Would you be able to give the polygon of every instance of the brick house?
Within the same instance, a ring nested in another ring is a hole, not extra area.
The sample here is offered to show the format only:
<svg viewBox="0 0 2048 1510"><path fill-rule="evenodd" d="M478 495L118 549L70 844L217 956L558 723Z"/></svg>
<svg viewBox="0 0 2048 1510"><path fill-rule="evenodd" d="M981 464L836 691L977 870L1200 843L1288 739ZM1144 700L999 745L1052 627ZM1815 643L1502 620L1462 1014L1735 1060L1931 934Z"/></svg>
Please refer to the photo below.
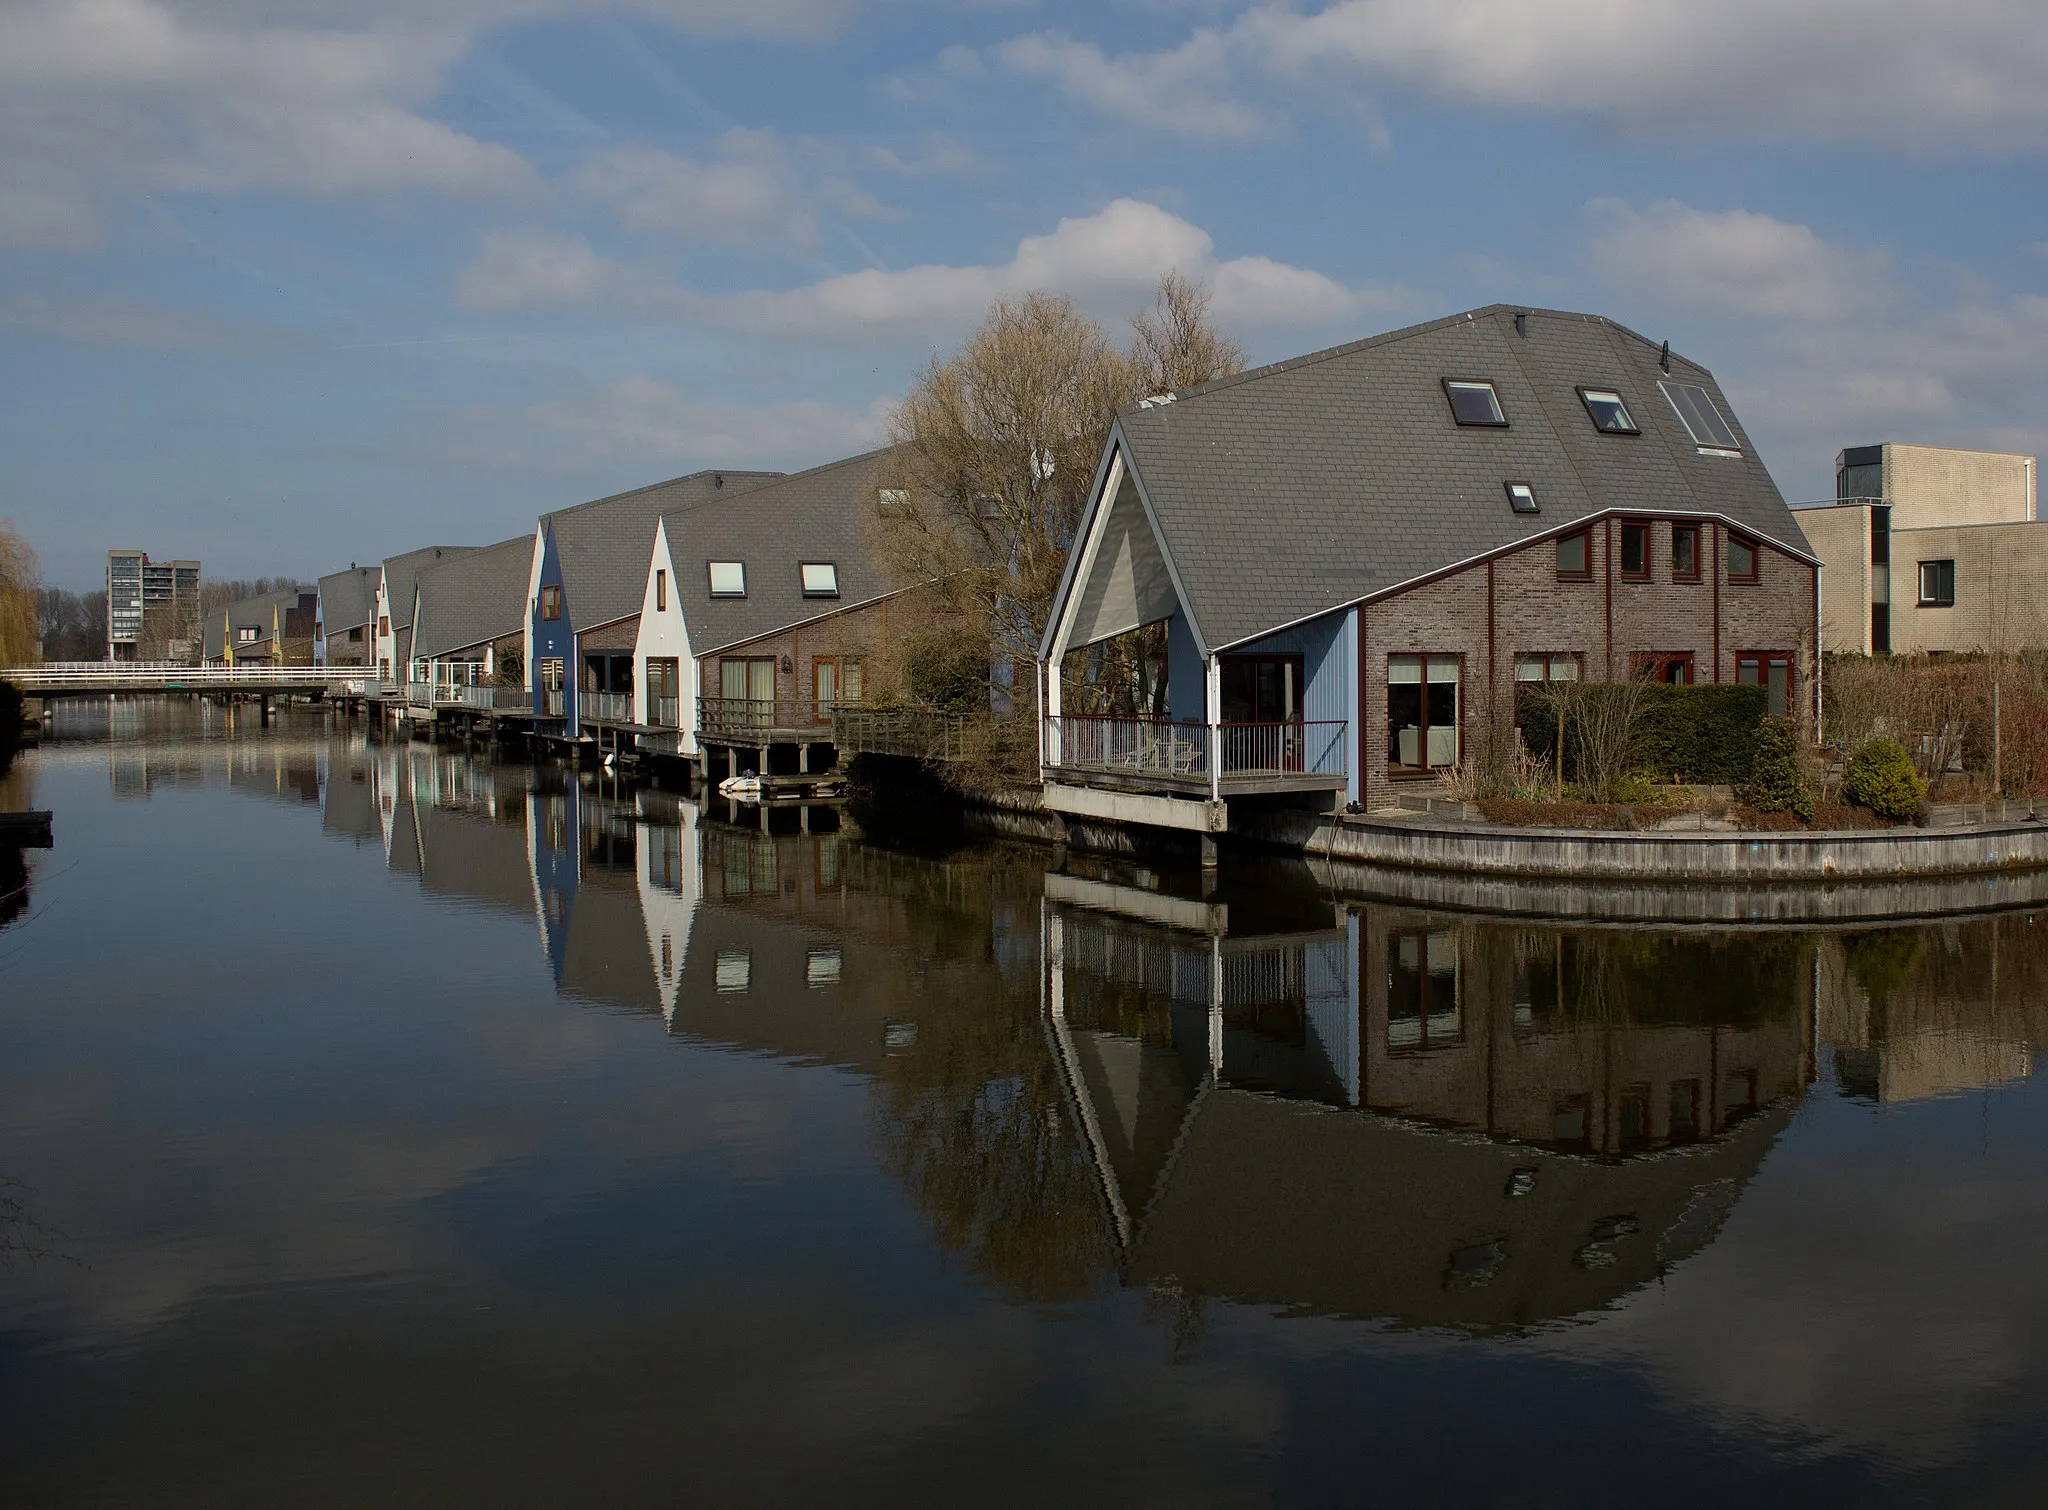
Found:
<svg viewBox="0 0 2048 1510"><path fill-rule="evenodd" d="M707 744L753 753L755 766L775 747L777 764L810 770L802 749L829 743L834 706L865 701L873 693L874 653L900 636L899 616L917 611L877 558L872 531L883 500L887 451L877 451L755 486L741 497L663 514L656 520L632 649L635 720L643 729L640 744L694 756Z"/></svg>
<svg viewBox="0 0 2048 1510"><path fill-rule="evenodd" d="M1510 726L1517 682L1642 674L1677 683L1759 682L1773 709L1811 725L1818 692L1817 559L1708 370L1599 316L1492 306L1277 364L1176 395L1148 399L1117 417L1040 652L1041 766L1049 804L1064 812L1219 832L1232 800L1385 807L1406 783L1428 783ZM1148 628L1160 643L1158 695L1150 709L1074 707L1105 647Z"/></svg>

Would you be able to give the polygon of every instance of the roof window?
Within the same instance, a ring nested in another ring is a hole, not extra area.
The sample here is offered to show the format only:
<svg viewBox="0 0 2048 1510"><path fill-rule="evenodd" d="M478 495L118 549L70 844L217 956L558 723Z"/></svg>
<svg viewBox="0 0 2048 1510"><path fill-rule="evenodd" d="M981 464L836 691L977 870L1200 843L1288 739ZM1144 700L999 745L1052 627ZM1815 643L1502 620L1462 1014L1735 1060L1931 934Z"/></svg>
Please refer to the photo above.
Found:
<svg viewBox="0 0 2048 1510"><path fill-rule="evenodd" d="M1641 431L1630 415L1622 396L1616 391L1580 387L1578 393L1597 429L1604 433L1634 435Z"/></svg>
<svg viewBox="0 0 2048 1510"><path fill-rule="evenodd" d="M741 561L713 561L708 564L710 595L715 598L742 598L746 596L745 568Z"/></svg>
<svg viewBox="0 0 2048 1510"><path fill-rule="evenodd" d="M1533 515L1540 512L1539 505L1530 484L1519 482L1507 482L1505 486L1512 512L1518 514Z"/></svg>
<svg viewBox="0 0 2048 1510"><path fill-rule="evenodd" d="M1508 424L1492 383L1487 381L1445 379L1443 385L1456 422L1461 426L1504 427Z"/></svg>
<svg viewBox="0 0 2048 1510"><path fill-rule="evenodd" d="M1704 452L1734 455L1741 455L1738 439L1705 388L1695 384L1662 381L1658 384L1698 447Z"/></svg>
<svg viewBox="0 0 2048 1510"><path fill-rule="evenodd" d="M802 593L805 598L835 598L840 595L836 572L836 564L828 562L819 563L807 562L800 565Z"/></svg>
<svg viewBox="0 0 2048 1510"><path fill-rule="evenodd" d="M899 517L908 513L910 503L909 490L902 488L883 488L878 491L878 512L885 517Z"/></svg>

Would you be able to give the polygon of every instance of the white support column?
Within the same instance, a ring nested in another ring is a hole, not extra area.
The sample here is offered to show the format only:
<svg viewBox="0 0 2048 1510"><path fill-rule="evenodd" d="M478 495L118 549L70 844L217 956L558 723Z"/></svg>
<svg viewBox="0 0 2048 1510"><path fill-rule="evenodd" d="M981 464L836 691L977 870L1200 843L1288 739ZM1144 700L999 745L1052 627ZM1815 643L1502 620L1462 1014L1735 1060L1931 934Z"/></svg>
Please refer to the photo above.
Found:
<svg viewBox="0 0 2048 1510"><path fill-rule="evenodd" d="M1220 782L1223 754L1220 726L1220 658L1212 655L1207 661L1205 701L1209 743L1208 758L1212 801L1221 801Z"/></svg>
<svg viewBox="0 0 2048 1510"><path fill-rule="evenodd" d="M1223 970L1220 935L1211 935L1209 1026L1209 1054L1211 1080L1220 1080L1223 1063Z"/></svg>

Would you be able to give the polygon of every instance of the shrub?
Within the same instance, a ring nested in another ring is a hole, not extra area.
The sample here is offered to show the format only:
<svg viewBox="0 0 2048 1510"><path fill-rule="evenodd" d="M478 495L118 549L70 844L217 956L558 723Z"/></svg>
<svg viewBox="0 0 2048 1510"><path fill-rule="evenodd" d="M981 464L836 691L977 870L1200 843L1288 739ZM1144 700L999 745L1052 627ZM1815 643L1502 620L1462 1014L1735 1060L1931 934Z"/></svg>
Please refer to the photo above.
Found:
<svg viewBox="0 0 2048 1510"><path fill-rule="evenodd" d="M1797 729L1788 718L1775 717L1765 719L1758 727L1748 783L1742 794L1743 800L1760 813L1789 812L1804 822L1813 818L1815 794L1803 768Z"/></svg>
<svg viewBox="0 0 2048 1510"><path fill-rule="evenodd" d="M1868 741L1847 762L1843 792L1851 801L1885 817L1902 819L1915 815L1927 791L1906 751L1894 740L1881 738Z"/></svg>
<svg viewBox="0 0 2048 1510"><path fill-rule="evenodd" d="M1687 781L1738 784L1749 778L1758 729L1766 713L1765 690L1759 686L1731 684L1686 686L1643 685L1632 732L1631 767L1656 778L1684 777ZM1557 700L1536 694L1533 687L1523 687L1520 702L1524 742L1541 762L1554 767L1557 736ZM1567 740L1566 780L1583 781L1576 741ZM1601 696L1597 685L1586 690L1589 696Z"/></svg>

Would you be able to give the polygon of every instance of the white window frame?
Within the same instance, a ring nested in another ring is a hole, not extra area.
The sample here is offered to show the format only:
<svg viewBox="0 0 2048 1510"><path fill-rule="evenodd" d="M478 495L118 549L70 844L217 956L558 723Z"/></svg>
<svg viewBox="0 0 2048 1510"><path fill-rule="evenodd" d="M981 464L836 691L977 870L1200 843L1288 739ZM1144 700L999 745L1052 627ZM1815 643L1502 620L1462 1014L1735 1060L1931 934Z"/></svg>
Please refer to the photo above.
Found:
<svg viewBox="0 0 2048 1510"><path fill-rule="evenodd" d="M724 561L714 560L707 563L707 571L710 596L723 599L738 599L747 597L745 566L744 561Z"/></svg>
<svg viewBox="0 0 2048 1510"><path fill-rule="evenodd" d="M839 598L840 592L835 562L800 562L799 567L802 596L806 598Z"/></svg>

